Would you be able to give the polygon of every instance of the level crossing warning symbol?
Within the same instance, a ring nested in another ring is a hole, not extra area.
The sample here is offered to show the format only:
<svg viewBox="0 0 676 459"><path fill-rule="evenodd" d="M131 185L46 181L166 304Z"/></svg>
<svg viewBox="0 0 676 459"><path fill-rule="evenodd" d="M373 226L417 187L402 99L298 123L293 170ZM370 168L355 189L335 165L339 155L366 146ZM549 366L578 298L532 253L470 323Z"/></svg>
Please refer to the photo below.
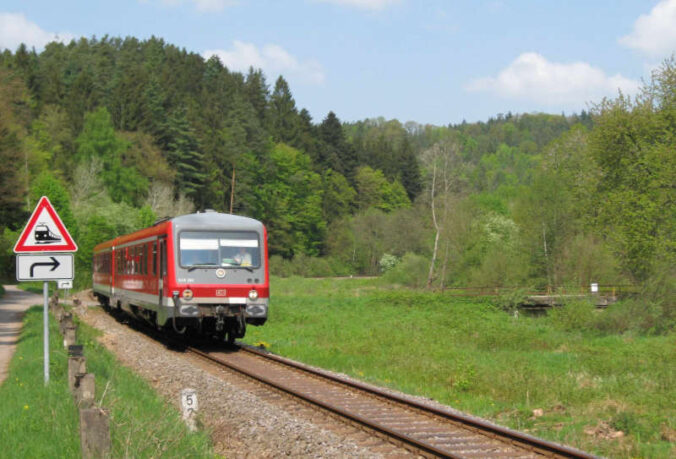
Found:
<svg viewBox="0 0 676 459"><path fill-rule="evenodd" d="M20 236L14 248L14 253L53 252L74 252L78 250L77 246L47 197L43 196L38 203L26 226Z"/></svg>

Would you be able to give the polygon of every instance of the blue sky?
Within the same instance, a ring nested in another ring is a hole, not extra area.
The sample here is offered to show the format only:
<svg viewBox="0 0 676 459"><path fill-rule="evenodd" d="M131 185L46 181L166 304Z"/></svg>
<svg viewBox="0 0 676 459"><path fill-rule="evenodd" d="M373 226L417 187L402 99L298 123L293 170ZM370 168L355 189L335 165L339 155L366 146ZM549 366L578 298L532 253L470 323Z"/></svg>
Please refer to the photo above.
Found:
<svg viewBox="0 0 676 459"><path fill-rule="evenodd" d="M605 96L616 96L618 88L633 94L654 68L676 51L676 0L596 0L592 1L496 0L124 0L109 2L62 0L0 0L0 48L15 49L21 41L40 50L48 40L109 35L147 38L153 35L202 55L218 55L230 69L245 71L250 64L265 70L270 86L281 72L289 82L298 106L308 109L317 123L332 109L343 122L380 116L440 125L486 119L499 113L548 112L578 112Z"/></svg>

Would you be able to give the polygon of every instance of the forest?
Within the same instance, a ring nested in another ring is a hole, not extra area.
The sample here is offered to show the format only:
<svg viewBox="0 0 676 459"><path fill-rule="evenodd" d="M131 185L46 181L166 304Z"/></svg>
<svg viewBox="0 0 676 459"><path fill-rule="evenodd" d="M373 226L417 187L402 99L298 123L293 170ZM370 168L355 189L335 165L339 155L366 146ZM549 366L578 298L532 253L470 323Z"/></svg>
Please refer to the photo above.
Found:
<svg viewBox="0 0 676 459"><path fill-rule="evenodd" d="M595 102L578 114L498 114L488 121L437 126L375 118L343 123L333 111L314 121L307 110L298 106L283 75L270 84L261 70L251 69L245 74L229 70L215 57L207 59L153 37L147 40L105 37L51 43L40 52L23 47L0 54L0 265L4 279L14 278L12 247L39 197L47 194L80 247L76 257L77 285L87 286L94 244L152 224L158 218L208 209L250 216L262 220L268 228L272 273L283 276L383 275L404 286L436 288L467 286L539 288L585 287L591 283L640 286L652 300L669 304L676 277L675 223L676 61L673 56L658 67L636 97L622 94ZM664 311L673 319L673 304Z"/></svg>

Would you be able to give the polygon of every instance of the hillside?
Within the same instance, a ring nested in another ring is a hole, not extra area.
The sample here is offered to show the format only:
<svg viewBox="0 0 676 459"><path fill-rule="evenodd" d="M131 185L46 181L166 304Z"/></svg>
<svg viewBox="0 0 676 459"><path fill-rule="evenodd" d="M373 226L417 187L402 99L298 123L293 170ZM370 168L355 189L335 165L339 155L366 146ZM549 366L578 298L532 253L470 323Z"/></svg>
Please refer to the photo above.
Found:
<svg viewBox="0 0 676 459"><path fill-rule="evenodd" d="M48 195L78 242L79 283L86 284L91 248L98 242L152 223L157 218L208 208L256 217L268 225L273 269L283 275L376 274L390 269L392 278L410 285L583 286L593 281L607 284L638 283L649 285L658 298L669 292L674 280L674 153L676 125L676 66L673 58L664 62L635 100L622 96L600 102L580 115L502 114L485 122L435 126L377 118L344 124L333 111L319 122L297 105L283 76L270 86L261 70L251 69L246 75L228 70L215 56L208 60L158 39L106 38L48 44L40 54L23 47L0 55L0 167L3 175L0 211L2 275L13 278L11 248L38 196Z"/></svg>

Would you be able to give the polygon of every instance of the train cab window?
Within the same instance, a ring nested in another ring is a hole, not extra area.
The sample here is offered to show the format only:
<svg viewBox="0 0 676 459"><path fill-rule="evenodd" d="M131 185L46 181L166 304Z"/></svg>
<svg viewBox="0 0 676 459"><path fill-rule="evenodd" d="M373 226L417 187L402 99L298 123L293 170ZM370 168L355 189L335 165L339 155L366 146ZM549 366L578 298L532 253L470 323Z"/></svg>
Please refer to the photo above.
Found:
<svg viewBox="0 0 676 459"><path fill-rule="evenodd" d="M260 266L260 249L259 236L256 232L248 231L184 231L179 234L180 265L187 268L196 266L205 267L250 267L255 268Z"/></svg>

